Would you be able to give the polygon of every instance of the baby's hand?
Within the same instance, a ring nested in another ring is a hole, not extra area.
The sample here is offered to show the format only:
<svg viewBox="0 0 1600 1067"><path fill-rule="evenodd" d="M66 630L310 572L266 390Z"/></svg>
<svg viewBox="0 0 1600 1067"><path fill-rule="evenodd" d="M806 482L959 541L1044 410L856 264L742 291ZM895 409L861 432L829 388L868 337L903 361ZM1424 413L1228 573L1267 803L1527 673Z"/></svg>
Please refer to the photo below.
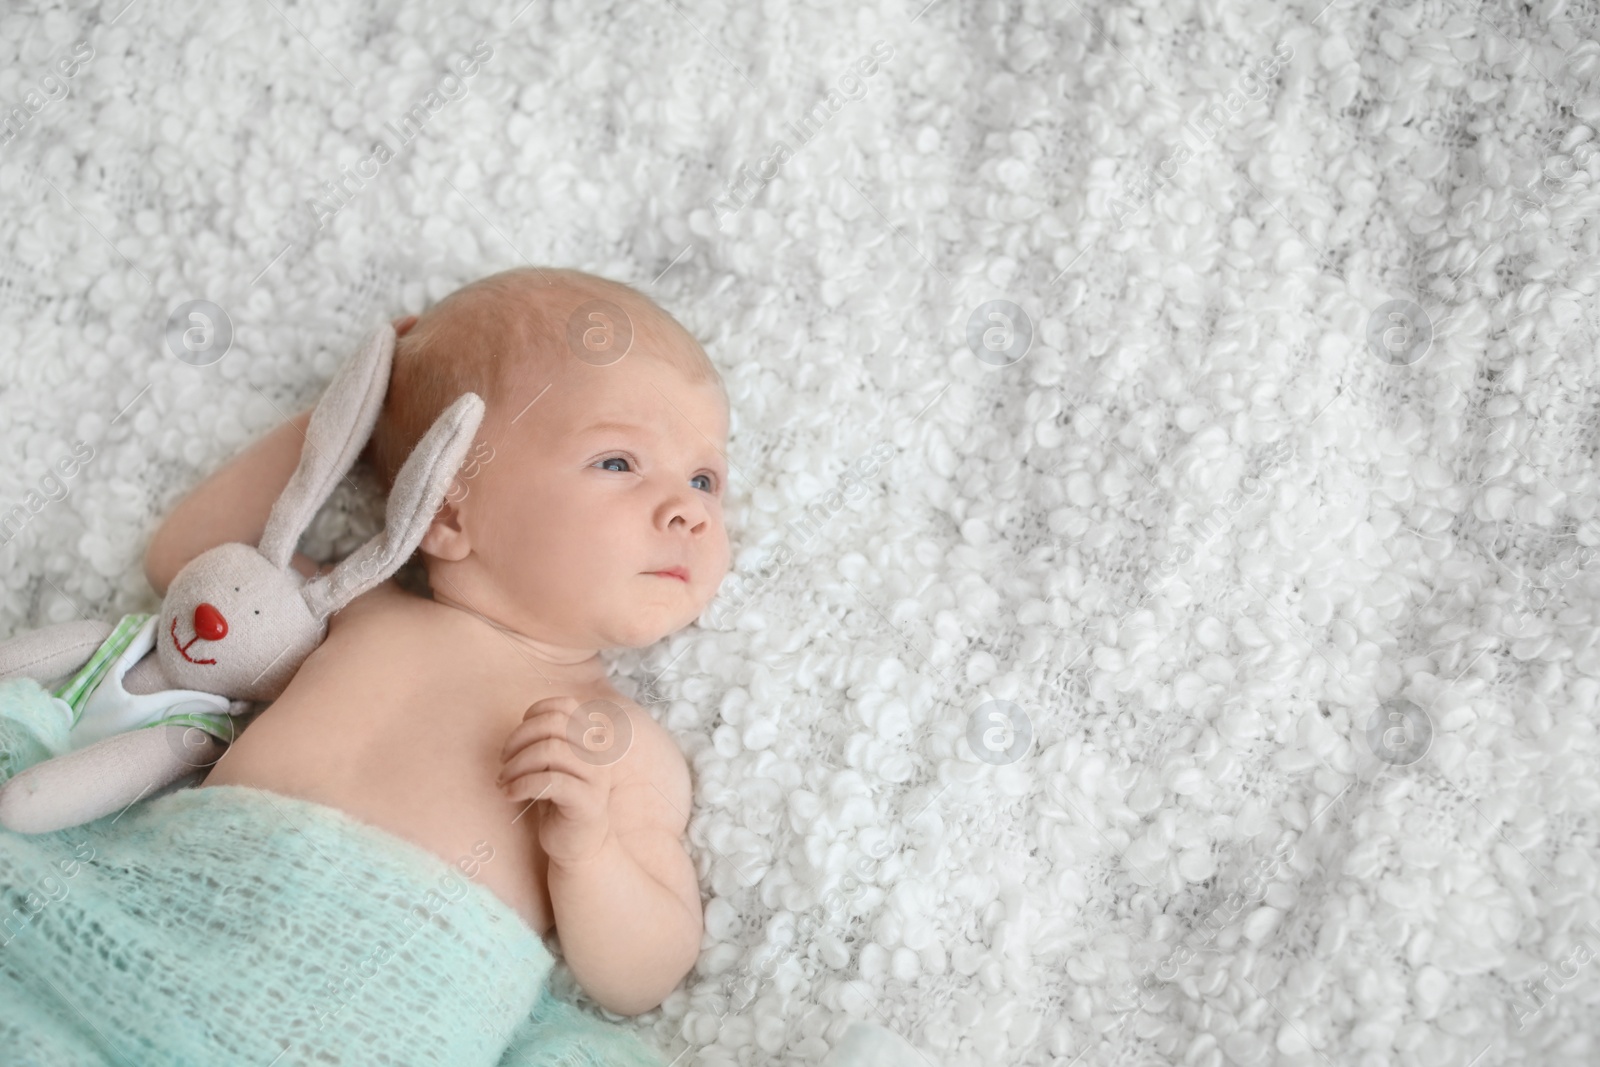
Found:
<svg viewBox="0 0 1600 1067"><path fill-rule="evenodd" d="M544 698L529 707L522 722L509 736L501 754L503 763L499 783L510 800L539 800L539 840L552 865L576 865L598 854L610 833L609 802L617 761L625 754L632 735L626 710L606 700L583 702L572 696Z"/></svg>

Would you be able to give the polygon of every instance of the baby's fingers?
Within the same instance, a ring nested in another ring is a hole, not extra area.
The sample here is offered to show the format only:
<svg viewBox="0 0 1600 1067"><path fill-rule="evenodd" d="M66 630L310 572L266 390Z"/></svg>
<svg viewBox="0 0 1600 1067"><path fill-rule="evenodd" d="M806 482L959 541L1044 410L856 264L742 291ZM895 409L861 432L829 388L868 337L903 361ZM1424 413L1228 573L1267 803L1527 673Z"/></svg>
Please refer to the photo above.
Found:
<svg viewBox="0 0 1600 1067"><path fill-rule="evenodd" d="M547 737L565 737L567 732L569 721L580 704L575 698L554 698L536 703L528 708L523 719L509 734L502 751L502 758L520 748Z"/></svg>
<svg viewBox="0 0 1600 1067"><path fill-rule="evenodd" d="M530 773L513 778L503 789L508 800L525 801L549 800L568 818L576 822L586 822L604 813L606 808L604 799L593 785L560 770L549 770Z"/></svg>
<svg viewBox="0 0 1600 1067"><path fill-rule="evenodd" d="M616 763L629 751L632 738L632 722L628 710L611 701L598 699L580 703L576 698L560 697L537 702L529 708L523 721L510 733L502 752L503 759L520 749L548 738L561 738L568 742L581 760L593 766L604 766Z"/></svg>
<svg viewBox="0 0 1600 1067"><path fill-rule="evenodd" d="M586 781L594 774L594 767L579 758L568 741L558 737L539 740L517 751L503 762L498 783L503 786L519 776L547 770L560 770Z"/></svg>

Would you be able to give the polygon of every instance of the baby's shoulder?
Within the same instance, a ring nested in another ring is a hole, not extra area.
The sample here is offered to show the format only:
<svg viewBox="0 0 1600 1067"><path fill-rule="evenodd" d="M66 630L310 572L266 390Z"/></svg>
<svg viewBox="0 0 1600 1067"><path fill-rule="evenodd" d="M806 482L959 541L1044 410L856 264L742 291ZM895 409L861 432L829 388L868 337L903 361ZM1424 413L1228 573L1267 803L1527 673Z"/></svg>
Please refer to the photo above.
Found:
<svg viewBox="0 0 1600 1067"><path fill-rule="evenodd" d="M680 746L670 731L653 717L647 709L623 696L607 683L602 697L616 705L626 714L630 736L625 758L619 762L620 777L613 788L622 787L637 792L646 803L642 807L649 810L663 804L685 822L690 808L692 787L688 763Z"/></svg>
<svg viewBox="0 0 1600 1067"><path fill-rule="evenodd" d="M431 611L432 602L407 591L392 577L360 595L330 617L326 643L337 645L348 652L364 648L390 661L394 668L418 668L437 661L437 657L421 655L422 650L437 648L440 636Z"/></svg>

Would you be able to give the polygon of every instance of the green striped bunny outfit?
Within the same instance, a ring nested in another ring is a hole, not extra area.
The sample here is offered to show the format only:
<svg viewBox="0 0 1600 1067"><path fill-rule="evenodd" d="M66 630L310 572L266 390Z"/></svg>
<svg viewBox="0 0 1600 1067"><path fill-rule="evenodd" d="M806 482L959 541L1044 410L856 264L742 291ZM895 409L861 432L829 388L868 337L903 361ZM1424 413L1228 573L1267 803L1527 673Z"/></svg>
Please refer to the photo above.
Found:
<svg viewBox="0 0 1600 1067"><path fill-rule="evenodd" d="M153 648L159 619L152 614L136 613L123 616L106 639L80 670L54 689L47 689L31 678L13 678L0 685L0 719L9 719L28 730L37 746L25 745L23 737L0 738L0 751L20 746L33 749L28 756L19 751L0 752L0 783L36 760L83 748L102 739L135 729L176 724L196 727L227 742L232 740L236 729L228 713L230 701L225 697L199 691L176 689L144 694L130 694L121 683L128 670Z"/></svg>

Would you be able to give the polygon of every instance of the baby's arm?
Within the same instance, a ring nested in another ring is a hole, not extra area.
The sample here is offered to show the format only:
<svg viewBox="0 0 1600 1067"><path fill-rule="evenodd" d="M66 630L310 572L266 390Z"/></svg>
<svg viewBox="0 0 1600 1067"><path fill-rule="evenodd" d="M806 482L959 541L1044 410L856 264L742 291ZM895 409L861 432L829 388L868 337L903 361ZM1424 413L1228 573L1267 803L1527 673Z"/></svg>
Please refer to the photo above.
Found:
<svg viewBox="0 0 1600 1067"><path fill-rule="evenodd" d="M263 533L272 507L298 466L305 439L305 430L314 409L308 409L290 421L285 422L221 467L190 492L158 527L144 556L144 570L151 585L162 597L181 567L208 549L229 542L256 544ZM292 565L308 578L315 574L319 564L296 551Z"/></svg>
<svg viewBox="0 0 1600 1067"><path fill-rule="evenodd" d="M620 1014L634 1015L656 1008L696 963L703 931L703 911L695 868L680 839L686 825L691 799L689 772L683 756L669 733L652 721L636 725L628 761L639 760L629 775L610 792L609 807L610 834L596 857L569 868L552 861L546 875L564 960L583 989L601 1005ZM648 720L647 712L635 711L635 721Z"/></svg>

